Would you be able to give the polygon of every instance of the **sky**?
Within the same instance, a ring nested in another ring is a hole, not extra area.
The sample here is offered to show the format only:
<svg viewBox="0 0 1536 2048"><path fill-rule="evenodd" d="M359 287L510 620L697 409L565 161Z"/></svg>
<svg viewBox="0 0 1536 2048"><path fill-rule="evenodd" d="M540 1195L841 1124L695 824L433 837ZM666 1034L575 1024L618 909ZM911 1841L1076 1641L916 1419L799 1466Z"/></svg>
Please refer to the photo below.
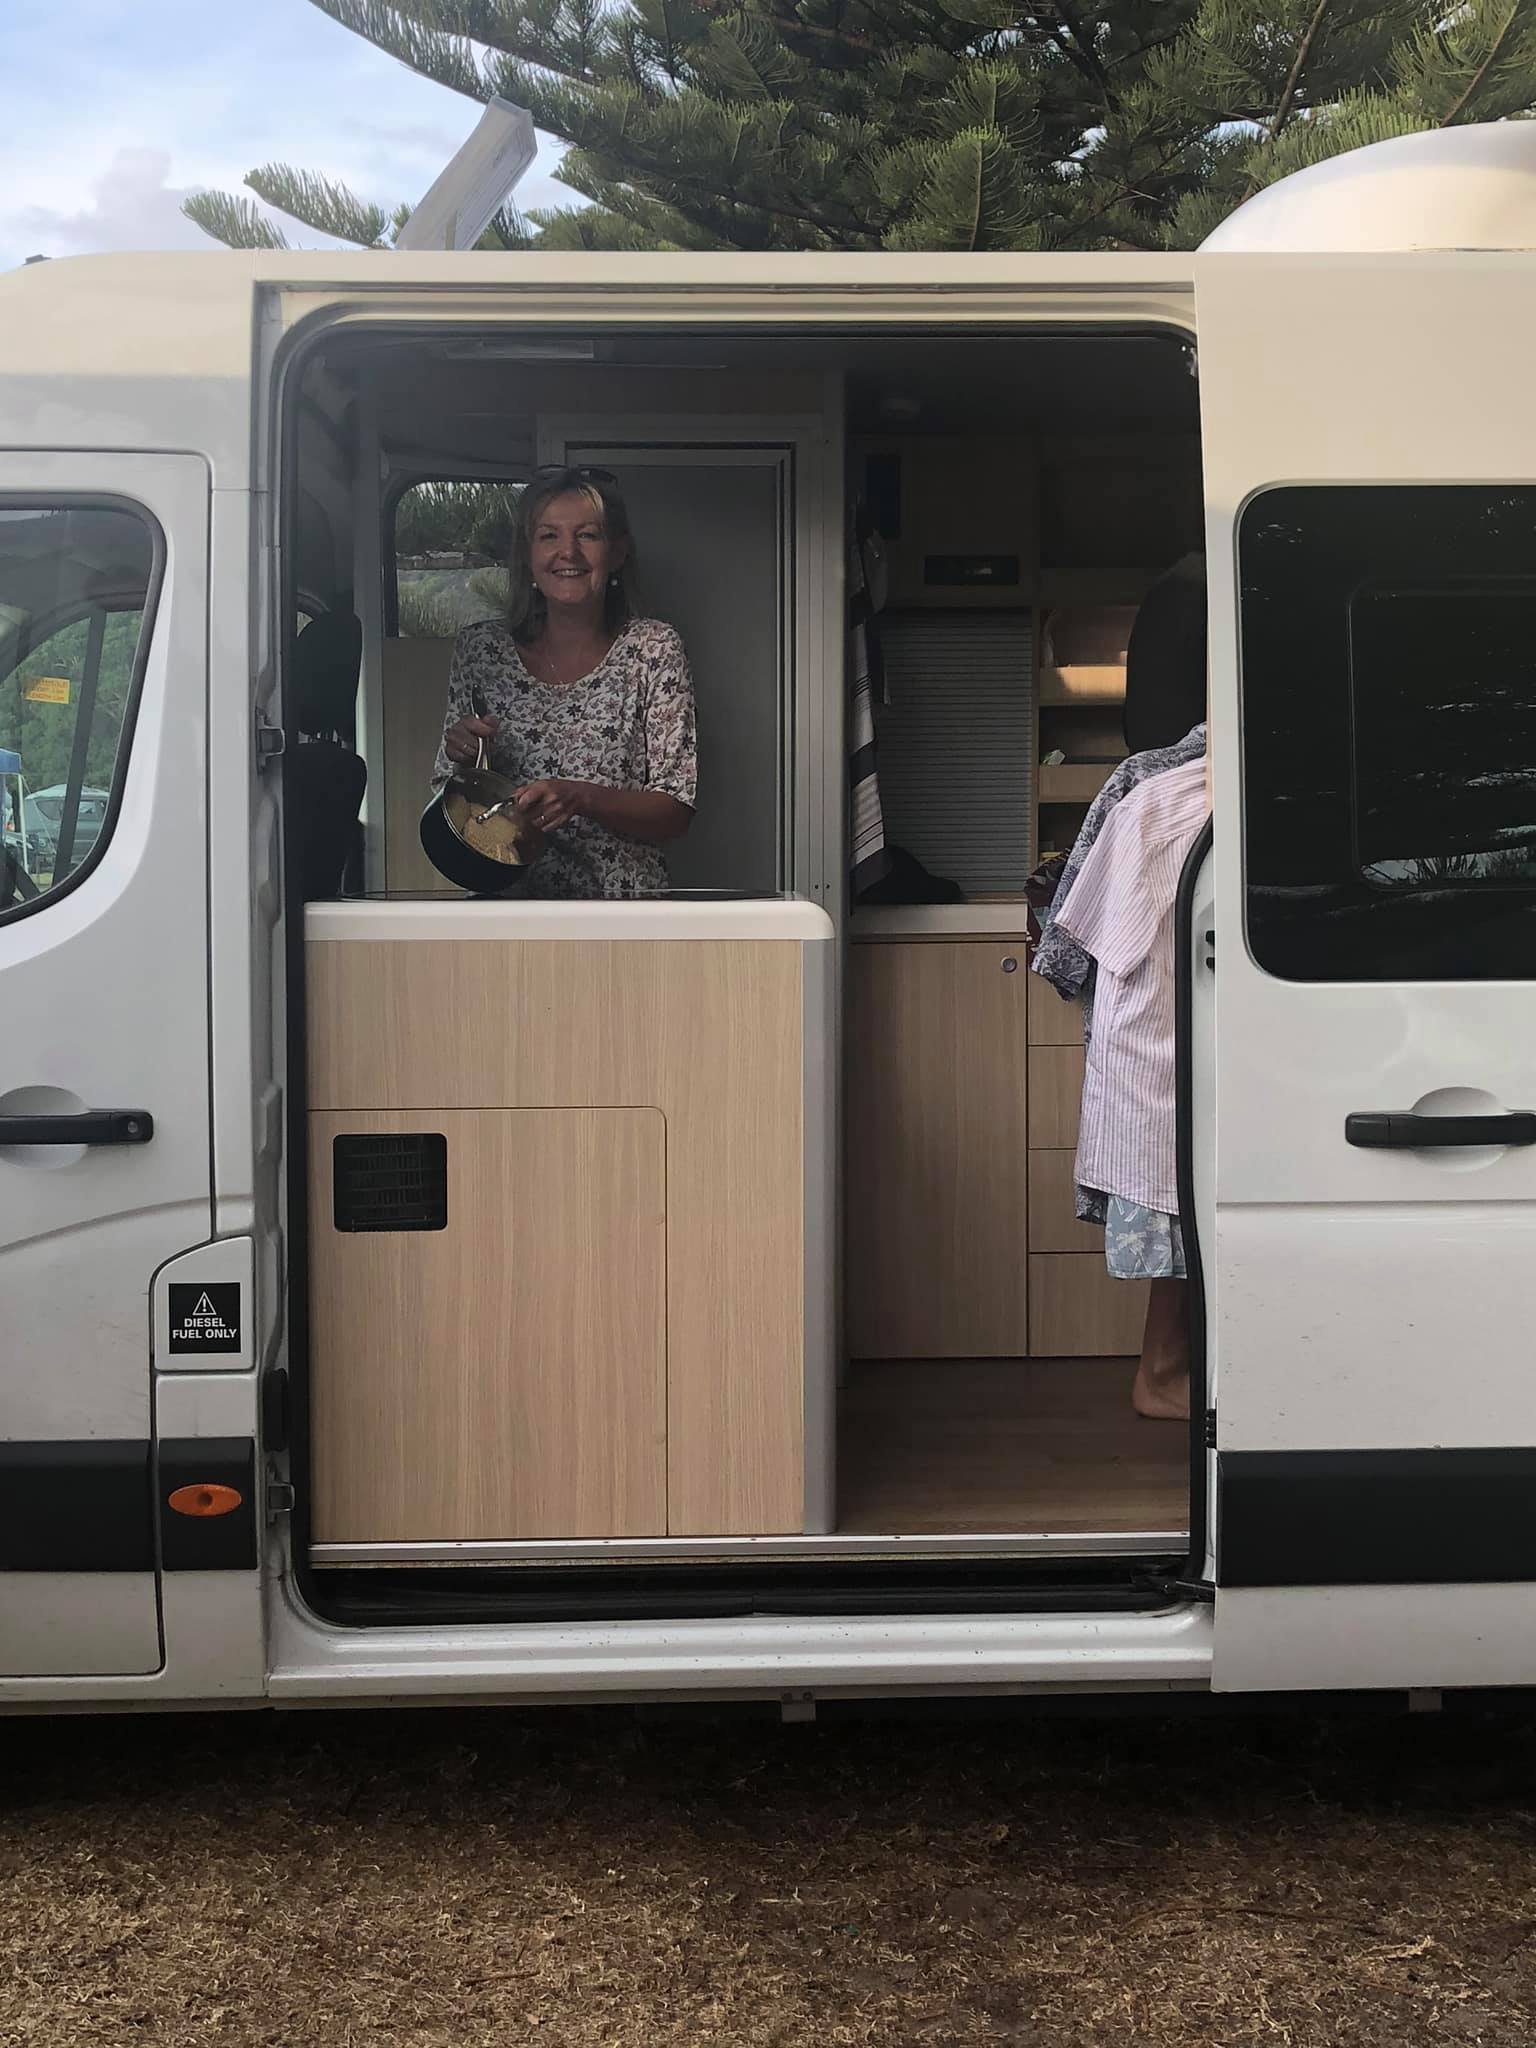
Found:
<svg viewBox="0 0 1536 2048"><path fill-rule="evenodd" d="M0 0L0 76L6 80L6 115L0 134L0 270L38 254L56 257L105 250L207 248L210 242L179 210L185 193L205 187L239 192L249 169L274 161L321 173L388 209L419 199L479 118L476 103L416 75L334 22L306 0ZM560 148L546 137L516 196L523 207L576 202L552 177ZM313 232L282 221L293 246L331 246Z"/></svg>

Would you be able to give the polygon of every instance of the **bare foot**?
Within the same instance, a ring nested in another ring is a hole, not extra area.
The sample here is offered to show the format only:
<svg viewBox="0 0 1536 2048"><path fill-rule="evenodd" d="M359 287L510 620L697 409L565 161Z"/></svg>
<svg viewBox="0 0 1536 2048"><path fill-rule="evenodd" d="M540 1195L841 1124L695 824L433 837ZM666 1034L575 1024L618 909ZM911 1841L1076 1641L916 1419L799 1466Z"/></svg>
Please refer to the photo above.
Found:
<svg viewBox="0 0 1536 2048"><path fill-rule="evenodd" d="M1142 1349L1132 1393L1133 1409L1148 1419L1188 1421L1190 1411L1189 1358L1185 1282L1165 1278L1151 1283Z"/></svg>
<svg viewBox="0 0 1536 2048"><path fill-rule="evenodd" d="M1187 1369L1176 1376L1159 1379L1151 1377L1143 1363L1138 1369L1132 1392L1133 1407L1138 1414L1149 1419L1188 1421L1190 1412L1189 1395L1189 1379Z"/></svg>

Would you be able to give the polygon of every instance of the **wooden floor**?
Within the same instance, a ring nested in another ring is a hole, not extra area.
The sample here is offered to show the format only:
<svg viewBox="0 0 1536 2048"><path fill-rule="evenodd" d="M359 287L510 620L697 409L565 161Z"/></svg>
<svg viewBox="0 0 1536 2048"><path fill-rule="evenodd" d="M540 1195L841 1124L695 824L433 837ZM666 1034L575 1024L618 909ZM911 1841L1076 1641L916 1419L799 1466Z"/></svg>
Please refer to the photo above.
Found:
<svg viewBox="0 0 1536 2048"><path fill-rule="evenodd" d="M1181 1531L1187 1527L1188 1433L1180 1424L1143 1420L1129 1405L1133 1360L1075 1359L859 1363L850 1367L840 1409L839 1534L1059 1533Z"/></svg>

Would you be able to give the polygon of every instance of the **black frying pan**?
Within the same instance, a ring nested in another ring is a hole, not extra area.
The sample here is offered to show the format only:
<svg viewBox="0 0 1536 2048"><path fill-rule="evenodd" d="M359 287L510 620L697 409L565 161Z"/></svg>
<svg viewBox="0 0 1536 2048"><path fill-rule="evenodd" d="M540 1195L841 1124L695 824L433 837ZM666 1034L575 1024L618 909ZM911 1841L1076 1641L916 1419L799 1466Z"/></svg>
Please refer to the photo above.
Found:
<svg viewBox="0 0 1536 2048"><path fill-rule="evenodd" d="M510 803L518 784L488 768L483 741L474 768L461 768L422 812L419 828L420 843L435 869L454 885L476 894L501 894L523 886L529 868L543 850L544 840L532 827L523 826L516 843L516 858L501 860L473 845L460 828L460 818L478 819L493 806L502 807L502 815L510 821L517 819ZM486 716L485 705L476 692L471 704L477 718Z"/></svg>

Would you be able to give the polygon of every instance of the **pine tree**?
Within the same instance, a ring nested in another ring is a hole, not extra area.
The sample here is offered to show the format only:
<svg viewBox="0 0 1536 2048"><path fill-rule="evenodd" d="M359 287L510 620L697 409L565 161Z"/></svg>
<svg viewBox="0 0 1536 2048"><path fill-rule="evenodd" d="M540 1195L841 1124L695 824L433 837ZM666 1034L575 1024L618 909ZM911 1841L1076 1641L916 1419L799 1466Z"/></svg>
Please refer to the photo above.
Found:
<svg viewBox="0 0 1536 2048"><path fill-rule="evenodd" d="M1452 123L1529 116L1536 108L1536 0L1100 0L1040 0L1026 11L998 0L312 0L329 15L422 74L475 100L498 94L530 109L538 126L570 145L559 176L591 204L500 218L481 246L508 248L750 250L1029 250L1193 246L1235 206L1280 175L1364 142ZM246 181L258 198L309 226L369 246L387 246L402 220L311 174L268 165ZM217 238L239 246L282 245L281 233L243 198L203 193L187 210Z"/></svg>

